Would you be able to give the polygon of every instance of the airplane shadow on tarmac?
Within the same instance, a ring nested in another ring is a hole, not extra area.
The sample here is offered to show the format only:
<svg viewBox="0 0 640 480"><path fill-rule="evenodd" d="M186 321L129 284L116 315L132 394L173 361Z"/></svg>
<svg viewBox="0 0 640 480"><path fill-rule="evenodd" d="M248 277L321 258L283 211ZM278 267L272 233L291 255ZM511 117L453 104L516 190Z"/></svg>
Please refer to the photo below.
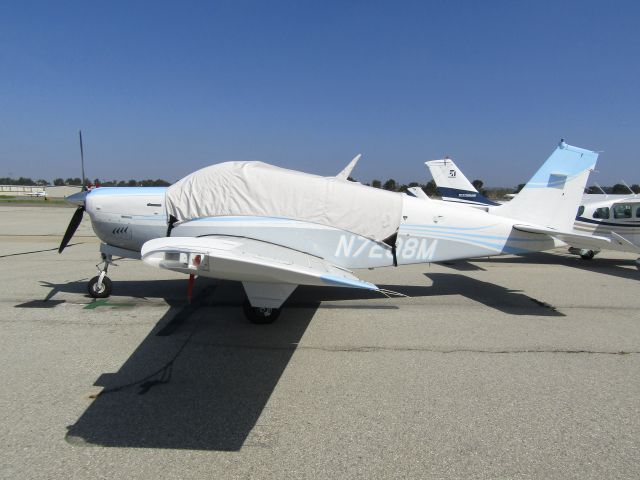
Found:
<svg viewBox="0 0 640 480"><path fill-rule="evenodd" d="M158 448L237 451L244 445L259 445L266 440L253 432L259 419L317 309L322 308L345 308L364 309L395 309L400 308L403 299L393 298L367 304L358 300L381 299L380 295L362 290L322 287L299 287L289 300L280 318L272 325L253 325L245 320L240 306L245 299L240 285L233 282L216 282L199 278L195 297L191 305L184 302L185 282L177 280L149 281L115 281L113 298L164 297L171 307L117 372L100 375L95 384L105 388L73 425L69 426L66 438L70 444L142 448ZM506 313L532 315L563 316L552 308L523 294L458 274L424 274L434 283L430 286L382 285L387 289L415 297L459 294ZM84 293L86 282L79 282L50 286L55 292L47 296L50 302L57 292ZM340 302L323 306L321 302Z"/></svg>
<svg viewBox="0 0 640 480"><path fill-rule="evenodd" d="M484 257L467 260L454 261L440 264L460 271L473 270L484 270L479 264L493 263L496 264L526 264L557 265L569 267L591 272L628 279L636 280L640 280L640 273L633 259L602 258L597 256L591 260L584 260L579 257L574 255L553 253L549 252L538 252L519 255L500 256L488 258Z"/></svg>

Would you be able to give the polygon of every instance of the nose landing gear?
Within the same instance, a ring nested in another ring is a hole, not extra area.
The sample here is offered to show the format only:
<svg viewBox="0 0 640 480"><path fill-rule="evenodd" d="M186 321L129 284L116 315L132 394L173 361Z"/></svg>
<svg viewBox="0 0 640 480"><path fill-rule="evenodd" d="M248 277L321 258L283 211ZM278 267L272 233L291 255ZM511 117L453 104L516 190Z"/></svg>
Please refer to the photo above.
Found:
<svg viewBox="0 0 640 480"><path fill-rule="evenodd" d="M112 291L112 282L107 276L108 267L112 264L117 266L112 260L112 255L108 254L102 253L102 262L96 265L98 269L99 275L92 278L88 284L88 294L93 298L106 298L110 296ZM103 269L100 265L104 265Z"/></svg>

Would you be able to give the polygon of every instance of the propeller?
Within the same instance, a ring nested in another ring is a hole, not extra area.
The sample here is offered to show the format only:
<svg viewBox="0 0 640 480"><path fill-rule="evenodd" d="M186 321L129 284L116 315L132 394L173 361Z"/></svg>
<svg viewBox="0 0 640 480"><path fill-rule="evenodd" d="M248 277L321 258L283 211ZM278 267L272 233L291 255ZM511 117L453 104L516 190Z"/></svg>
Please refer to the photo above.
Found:
<svg viewBox="0 0 640 480"><path fill-rule="evenodd" d="M85 198L88 193L86 184L84 168L84 161L82 135L81 131L79 131L79 138L81 159L82 177L82 191L71 195L65 198L65 200L78 206L72 217L63 237L57 253L61 253L67 246L76 231L82 220L85 209Z"/></svg>
<svg viewBox="0 0 640 480"><path fill-rule="evenodd" d="M62 252L67 246L76 231L82 220L85 209L83 204L76 209L66 230L58 250L58 253L62 253Z"/></svg>

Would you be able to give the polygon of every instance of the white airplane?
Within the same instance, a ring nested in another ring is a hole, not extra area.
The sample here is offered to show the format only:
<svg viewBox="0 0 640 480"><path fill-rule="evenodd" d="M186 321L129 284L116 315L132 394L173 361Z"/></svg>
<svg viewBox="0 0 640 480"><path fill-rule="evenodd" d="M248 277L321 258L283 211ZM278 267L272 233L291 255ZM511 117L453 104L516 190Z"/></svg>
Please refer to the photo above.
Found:
<svg viewBox="0 0 640 480"><path fill-rule="evenodd" d="M500 204L487 198L480 193L459 169L452 159L446 158L444 159L427 161L425 164L429 170L436 184L437 190L444 201L462 203L480 207L497 206Z"/></svg>
<svg viewBox="0 0 640 480"><path fill-rule="evenodd" d="M41 190L42 191L34 191L25 193L25 196L36 197L44 197L46 196L46 192Z"/></svg>
<svg viewBox="0 0 640 480"><path fill-rule="evenodd" d="M91 297L108 297L113 285L106 275L113 257L137 258L149 265L190 275L208 277L242 282L248 300L245 304L245 314L254 323L269 323L277 317L282 305L299 284L357 288L390 293L356 276L351 270L374 268L553 249L557 237L583 237L570 230L587 178L597 161L597 153L561 143L523 190L524 194L492 215L480 210L460 208L442 201L428 201L347 181L349 167L336 177L323 177L286 169L259 162L227 162L200 169L167 188L148 187L101 188L72 195L68 199L78 205L60 245L59 253L66 247L86 211L90 217L94 231L101 240L99 274L88 283Z"/></svg>
<svg viewBox="0 0 640 480"><path fill-rule="evenodd" d="M602 250L614 250L635 253L640 253L640 198L636 195L602 195L584 194L573 225L574 231L579 232L586 236L593 236L593 241L581 237L567 241L570 253L579 255L584 259L591 259ZM425 162L436 184L438 191L445 201L463 203L493 213L498 205L478 192L452 160L448 159ZM595 237L605 237L606 241L600 241ZM640 269L640 257L636 262ZM513 198L519 198L520 193Z"/></svg>

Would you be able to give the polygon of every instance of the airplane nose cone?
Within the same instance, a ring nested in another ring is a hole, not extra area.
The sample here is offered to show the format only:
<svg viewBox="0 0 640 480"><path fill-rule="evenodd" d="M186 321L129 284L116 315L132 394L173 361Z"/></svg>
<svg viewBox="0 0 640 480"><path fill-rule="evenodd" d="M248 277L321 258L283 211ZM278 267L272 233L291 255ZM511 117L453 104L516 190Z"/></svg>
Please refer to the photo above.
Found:
<svg viewBox="0 0 640 480"><path fill-rule="evenodd" d="M66 201L74 205L81 206L85 205L85 201L87 194L90 192L84 191L80 192L78 192L73 194L66 197L65 196L65 201Z"/></svg>

